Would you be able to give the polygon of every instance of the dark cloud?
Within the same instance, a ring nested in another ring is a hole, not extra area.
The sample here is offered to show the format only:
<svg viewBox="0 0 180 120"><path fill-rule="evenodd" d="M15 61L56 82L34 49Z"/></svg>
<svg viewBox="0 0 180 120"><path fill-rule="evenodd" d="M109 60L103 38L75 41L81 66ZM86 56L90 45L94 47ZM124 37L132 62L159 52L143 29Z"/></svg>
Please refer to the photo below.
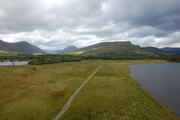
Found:
<svg viewBox="0 0 180 120"><path fill-rule="evenodd" d="M170 29L174 29L174 30L178 29L177 25L177 23L179 27L178 21L180 20L180 12L179 14L180 9L179 4L180 6L180 1L178 0L164 0L166 1L160 0L146 0L148 1L140 0L133 0L135 1L128 0L124 1L120 0L116 0L114 1L109 1L109 3L107 9L108 9L107 16L111 16L108 18L111 18L118 23L120 21L127 21L133 24L135 24L149 26L167 29L168 29L170 25Z"/></svg>
<svg viewBox="0 0 180 120"><path fill-rule="evenodd" d="M12 42L23 40L25 40L38 46L44 49L61 49L68 45L75 45L81 47L95 43L106 41L131 41L135 44L139 44L142 46L148 46L152 45L157 47L170 46L180 46L179 36L180 32L180 6L179 8L180 2L179 0L147 0L148 1L140 0L73 0L0 0L0 39Z"/></svg>

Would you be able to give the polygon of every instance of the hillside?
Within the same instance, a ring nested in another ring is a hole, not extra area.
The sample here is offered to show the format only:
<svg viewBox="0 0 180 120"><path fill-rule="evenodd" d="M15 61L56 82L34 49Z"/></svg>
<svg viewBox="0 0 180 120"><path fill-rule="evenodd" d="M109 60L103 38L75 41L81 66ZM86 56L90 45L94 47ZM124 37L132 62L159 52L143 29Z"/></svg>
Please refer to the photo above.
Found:
<svg viewBox="0 0 180 120"><path fill-rule="evenodd" d="M70 53L70 54L74 54L89 55L98 55L115 56L144 56L151 55L155 55L157 54L152 51L151 51L144 49L137 45L133 45L131 42L127 41L128 42L106 42L100 43L86 47L79 49L75 52ZM162 55L164 53L166 53L162 51Z"/></svg>
<svg viewBox="0 0 180 120"><path fill-rule="evenodd" d="M157 55L172 55L170 53L166 52L161 49L154 47L144 47L141 49L143 49L147 51L151 52Z"/></svg>
<svg viewBox="0 0 180 120"><path fill-rule="evenodd" d="M3 42L5 41L0 40L0 52L3 53L8 53L6 54L11 53L40 53L44 54L47 53L36 46L33 45L25 41L24 41L13 43Z"/></svg>

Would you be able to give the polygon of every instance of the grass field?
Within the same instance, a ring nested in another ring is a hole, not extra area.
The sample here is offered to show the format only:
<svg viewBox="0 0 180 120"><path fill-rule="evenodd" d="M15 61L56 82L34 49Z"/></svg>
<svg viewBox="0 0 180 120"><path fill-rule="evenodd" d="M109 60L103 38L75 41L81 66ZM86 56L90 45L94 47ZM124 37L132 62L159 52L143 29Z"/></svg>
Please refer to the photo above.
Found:
<svg viewBox="0 0 180 120"><path fill-rule="evenodd" d="M56 116L73 92L77 89L80 84L92 74L96 68L100 65L101 67L97 72L87 83L77 95L73 101L70 107L67 111L60 119L65 120L129 120L127 119L134 120L173 120L180 119L173 115L169 109L162 104L157 101L148 93L144 89L140 87L138 83L132 79L129 75L130 71L128 65L133 64L147 63L151 62L162 63L166 61L98 61L94 61L76 62L55 64L38 66L0 66L0 120L48 120L52 119Z"/></svg>

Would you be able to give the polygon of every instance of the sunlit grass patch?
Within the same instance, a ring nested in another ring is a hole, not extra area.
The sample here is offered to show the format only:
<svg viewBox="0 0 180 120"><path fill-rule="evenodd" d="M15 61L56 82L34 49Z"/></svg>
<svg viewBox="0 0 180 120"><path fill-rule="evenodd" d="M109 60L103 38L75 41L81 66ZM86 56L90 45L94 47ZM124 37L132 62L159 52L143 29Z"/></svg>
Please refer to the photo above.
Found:
<svg viewBox="0 0 180 120"><path fill-rule="evenodd" d="M67 53L65 54L76 55L80 55L84 53L86 51L76 51L78 52L73 52Z"/></svg>
<svg viewBox="0 0 180 120"><path fill-rule="evenodd" d="M7 53L7 52L0 50L0 53Z"/></svg>

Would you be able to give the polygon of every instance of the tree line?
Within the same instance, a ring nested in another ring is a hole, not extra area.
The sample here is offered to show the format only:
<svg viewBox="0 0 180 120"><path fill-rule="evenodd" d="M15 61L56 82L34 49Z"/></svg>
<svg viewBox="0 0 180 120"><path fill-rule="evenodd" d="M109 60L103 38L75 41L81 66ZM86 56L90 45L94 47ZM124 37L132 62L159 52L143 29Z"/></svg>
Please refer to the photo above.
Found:
<svg viewBox="0 0 180 120"><path fill-rule="evenodd" d="M174 56L167 57L169 58L167 60L171 62L180 62L180 55L176 55Z"/></svg>
<svg viewBox="0 0 180 120"><path fill-rule="evenodd" d="M20 61L29 61L28 65L34 65L51 64L55 63L70 62L74 62L86 60L138 60L155 59L162 59L167 60L173 62L180 62L180 55L172 56L127 56L123 55L119 56L109 56L105 55L87 56L83 56L65 55L59 55L55 54L45 55L38 55L36 56L28 54L19 54L21 55L13 56L0 56L0 61L8 60L13 61L17 60Z"/></svg>

